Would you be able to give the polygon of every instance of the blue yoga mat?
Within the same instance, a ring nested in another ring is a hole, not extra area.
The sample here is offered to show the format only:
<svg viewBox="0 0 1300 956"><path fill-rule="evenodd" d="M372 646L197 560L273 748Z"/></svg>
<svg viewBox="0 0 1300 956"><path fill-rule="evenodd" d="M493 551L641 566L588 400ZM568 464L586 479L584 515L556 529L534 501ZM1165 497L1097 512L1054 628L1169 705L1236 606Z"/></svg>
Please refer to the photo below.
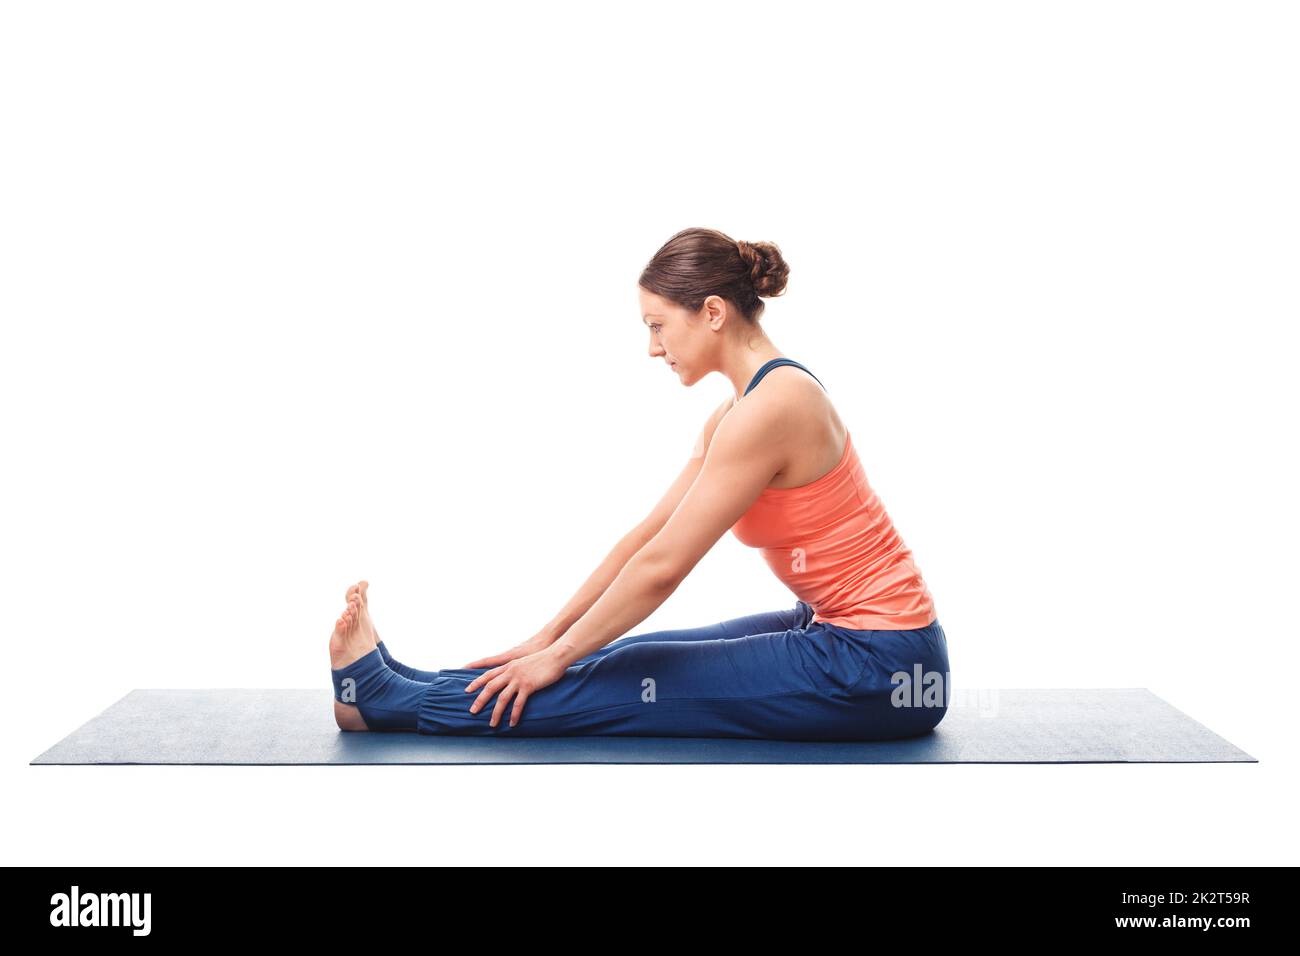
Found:
<svg viewBox="0 0 1300 956"><path fill-rule="evenodd" d="M215 689L135 690L32 761L35 765L128 764L236 765L495 764L681 764L1106 763L1257 762L1254 758L1143 688L1118 689L1025 689L972 691L955 700L938 728L923 737L889 742L815 742L721 738L683 738L608 736L510 738L508 729L498 737L445 737L400 733L343 733L335 727L330 690Z"/></svg>

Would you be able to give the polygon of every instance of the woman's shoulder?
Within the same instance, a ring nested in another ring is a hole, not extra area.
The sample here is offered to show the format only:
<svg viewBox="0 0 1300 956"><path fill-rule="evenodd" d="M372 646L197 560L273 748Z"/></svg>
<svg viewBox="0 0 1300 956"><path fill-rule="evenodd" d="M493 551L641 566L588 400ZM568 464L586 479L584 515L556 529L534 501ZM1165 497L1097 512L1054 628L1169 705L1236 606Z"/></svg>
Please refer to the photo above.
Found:
<svg viewBox="0 0 1300 956"><path fill-rule="evenodd" d="M727 418L727 424L732 427L751 429L780 450L783 466L774 477L772 487L794 487L809 483L833 468L843 458L848 438L848 431L823 386L807 372L792 366L781 366L771 370L760 385L748 394Z"/></svg>
<svg viewBox="0 0 1300 956"><path fill-rule="evenodd" d="M827 422L833 422L835 428L842 428L838 416L823 387L808 372L786 364L771 369L759 384L739 401L730 395L713 410L698 437L692 457L702 457L706 454L715 434L724 426L731 431L751 432L796 448L803 445L808 433L823 430Z"/></svg>
<svg viewBox="0 0 1300 956"><path fill-rule="evenodd" d="M757 419L765 420L770 424L782 424L790 428L799 429L835 415L829 396L819 381L803 369L788 364L771 369L759 384L745 396L743 401L736 404L735 410Z"/></svg>
<svg viewBox="0 0 1300 956"><path fill-rule="evenodd" d="M733 399L729 397L721 402L710 414L699 434L690 458L703 458L706 453L718 426L733 406Z"/></svg>

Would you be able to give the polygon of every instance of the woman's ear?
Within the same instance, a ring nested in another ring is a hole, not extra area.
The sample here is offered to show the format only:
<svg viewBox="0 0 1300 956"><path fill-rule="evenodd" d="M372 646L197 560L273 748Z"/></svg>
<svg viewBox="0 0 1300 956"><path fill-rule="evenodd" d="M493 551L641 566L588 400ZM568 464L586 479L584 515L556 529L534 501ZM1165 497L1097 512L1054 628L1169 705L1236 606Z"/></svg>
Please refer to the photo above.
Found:
<svg viewBox="0 0 1300 956"><path fill-rule="evenodd" d="M710 295L705 300L702 307L703 316L715 330L721 327L722 322L727 316L727 305L724 299L716 295Z"/></svg>

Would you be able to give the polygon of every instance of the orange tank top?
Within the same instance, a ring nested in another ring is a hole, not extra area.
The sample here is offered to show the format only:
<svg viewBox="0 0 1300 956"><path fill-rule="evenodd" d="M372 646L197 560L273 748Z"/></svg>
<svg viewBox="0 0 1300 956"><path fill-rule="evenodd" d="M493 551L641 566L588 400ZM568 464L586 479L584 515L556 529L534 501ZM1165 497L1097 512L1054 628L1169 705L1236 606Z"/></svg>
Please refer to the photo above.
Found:
<svg viewBox="0 0 1300 956"><path fill-rule="evenodd" d="M936 620L934 602L912 556L870 484L848 433L840 463L813 482L794 488L765 488L744 515L732 526L732 533L745 545L760 549L768 565L796 596L814 608L813 620L858 630L903 630L924 627ZM781 364L798 364L789 359Z"/></svg>

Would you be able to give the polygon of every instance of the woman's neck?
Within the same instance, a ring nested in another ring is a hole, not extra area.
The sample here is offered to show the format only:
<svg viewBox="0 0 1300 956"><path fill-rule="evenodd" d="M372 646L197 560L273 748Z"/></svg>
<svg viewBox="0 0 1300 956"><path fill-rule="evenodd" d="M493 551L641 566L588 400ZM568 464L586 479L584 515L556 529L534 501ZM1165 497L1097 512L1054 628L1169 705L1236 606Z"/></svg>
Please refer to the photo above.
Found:
<svg viewBox="0 0 1300 956"><path fill-rule="evenodd" d="M736 354L722 370L733 385L734 391L732 407L743 397L746 388L756 372L765 364L775 358L782 357L783 353L769 340L764 337L763 342L756 347L746 347L743 351Z"/></svg>

